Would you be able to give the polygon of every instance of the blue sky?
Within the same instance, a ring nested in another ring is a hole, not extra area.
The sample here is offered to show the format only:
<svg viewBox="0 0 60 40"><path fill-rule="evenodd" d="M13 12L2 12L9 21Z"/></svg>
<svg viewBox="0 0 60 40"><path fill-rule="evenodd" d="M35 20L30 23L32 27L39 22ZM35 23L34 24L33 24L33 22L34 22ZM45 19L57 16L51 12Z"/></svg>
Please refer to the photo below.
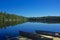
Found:
<svg viewBox="0 0 60 40"><path fill-rule="evenodd" d="M47 16L60 16L60 0L0 0L0 11L5 11L11 14L22 15L22 16L31 17L36 16L34 17Z"/></svg>

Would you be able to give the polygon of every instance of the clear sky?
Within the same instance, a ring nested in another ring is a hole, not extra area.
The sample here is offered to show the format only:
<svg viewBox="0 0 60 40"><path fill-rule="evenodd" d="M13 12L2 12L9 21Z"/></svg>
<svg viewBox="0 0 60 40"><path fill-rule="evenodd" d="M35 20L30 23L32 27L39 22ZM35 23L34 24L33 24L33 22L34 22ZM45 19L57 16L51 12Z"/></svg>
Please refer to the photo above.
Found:
<svg viewBox="0 0 60 40"><path fill-rule="evenodd" d="M20 15L28 17L33 17L33 16L37 17L38 15L38 17L43 16L60 16L60 0L0 0L0 11L5 11L12 14Z"/></svg>

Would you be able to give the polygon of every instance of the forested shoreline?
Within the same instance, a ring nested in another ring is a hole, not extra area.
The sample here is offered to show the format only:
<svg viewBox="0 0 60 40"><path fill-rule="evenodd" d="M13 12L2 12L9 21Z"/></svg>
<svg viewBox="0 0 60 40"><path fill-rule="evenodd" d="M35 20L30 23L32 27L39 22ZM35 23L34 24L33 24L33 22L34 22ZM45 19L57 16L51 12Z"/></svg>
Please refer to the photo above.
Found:
<svg viewBox="0 0 60 40"><path fill-rule="evenodd" d="M19 16L14 14L10 14L6 12L0 12L0 22L9 21L27 21L27 18L23 16Z"/></svg>
<svg viewBox="0 0 60 40"><path fill-rule="evenodd" d="M27 19L31 22L38 22L49 23L60 23L60 16L46 16L42 17L30 17Z"/></svg>
<svg viewBox="0 0 60 40"><path fill-rule="evenodd" d="M29 17L19 16L14 14L10 14L6 12L0 12L0 22L8 22L9 20L9 22L13 21L17 22L15 21L21 21L19 22L26 21L31 21L29 22L33 21L34 23L34 21L41 22L60 22L60 16L50 16L38 17Z"/></svg>

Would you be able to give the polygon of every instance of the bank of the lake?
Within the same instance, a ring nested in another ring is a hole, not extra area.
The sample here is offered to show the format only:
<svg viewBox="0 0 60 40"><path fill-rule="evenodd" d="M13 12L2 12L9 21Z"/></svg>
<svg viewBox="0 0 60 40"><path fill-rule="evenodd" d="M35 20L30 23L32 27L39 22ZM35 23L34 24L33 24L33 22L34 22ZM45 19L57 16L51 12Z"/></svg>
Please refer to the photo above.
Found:
<svg viewBox="0 0 60 40"><path fill-rule="evenodd" d="M23 16L19 16L14 14L10 14L6 12L0 12L0 22L11 21L27 21L27 18Z"/></svg>
<svg viewBox="0 0 60 40"><path fill-rule="evenodd" d="M31 22L37 22L48 23L60 23L60 16L45 16L41 17L30 17L27 19Z"/></svg>

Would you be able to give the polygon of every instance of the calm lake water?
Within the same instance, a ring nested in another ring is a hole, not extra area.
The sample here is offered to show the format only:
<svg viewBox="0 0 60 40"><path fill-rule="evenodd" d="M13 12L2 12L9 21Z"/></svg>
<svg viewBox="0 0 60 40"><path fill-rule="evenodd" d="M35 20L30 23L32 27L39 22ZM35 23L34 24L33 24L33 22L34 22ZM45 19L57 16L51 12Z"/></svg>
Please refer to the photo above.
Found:
<svg viewBox="0 0 60 40"><path fill-rule="evenodd" d="M24 23L16 24L12 25L8 25L4 27L1 27L0 30L0 40L5 40L7 38L5 37L11 36L12 37L16 37L20 36L20 32L18 31L30 32L31 33L35 33L36 30L40 30L49 31L56 32L60 32L60 24L56 24L58 23L54 24L43 23L37 22L26 22Z"/></svg>

